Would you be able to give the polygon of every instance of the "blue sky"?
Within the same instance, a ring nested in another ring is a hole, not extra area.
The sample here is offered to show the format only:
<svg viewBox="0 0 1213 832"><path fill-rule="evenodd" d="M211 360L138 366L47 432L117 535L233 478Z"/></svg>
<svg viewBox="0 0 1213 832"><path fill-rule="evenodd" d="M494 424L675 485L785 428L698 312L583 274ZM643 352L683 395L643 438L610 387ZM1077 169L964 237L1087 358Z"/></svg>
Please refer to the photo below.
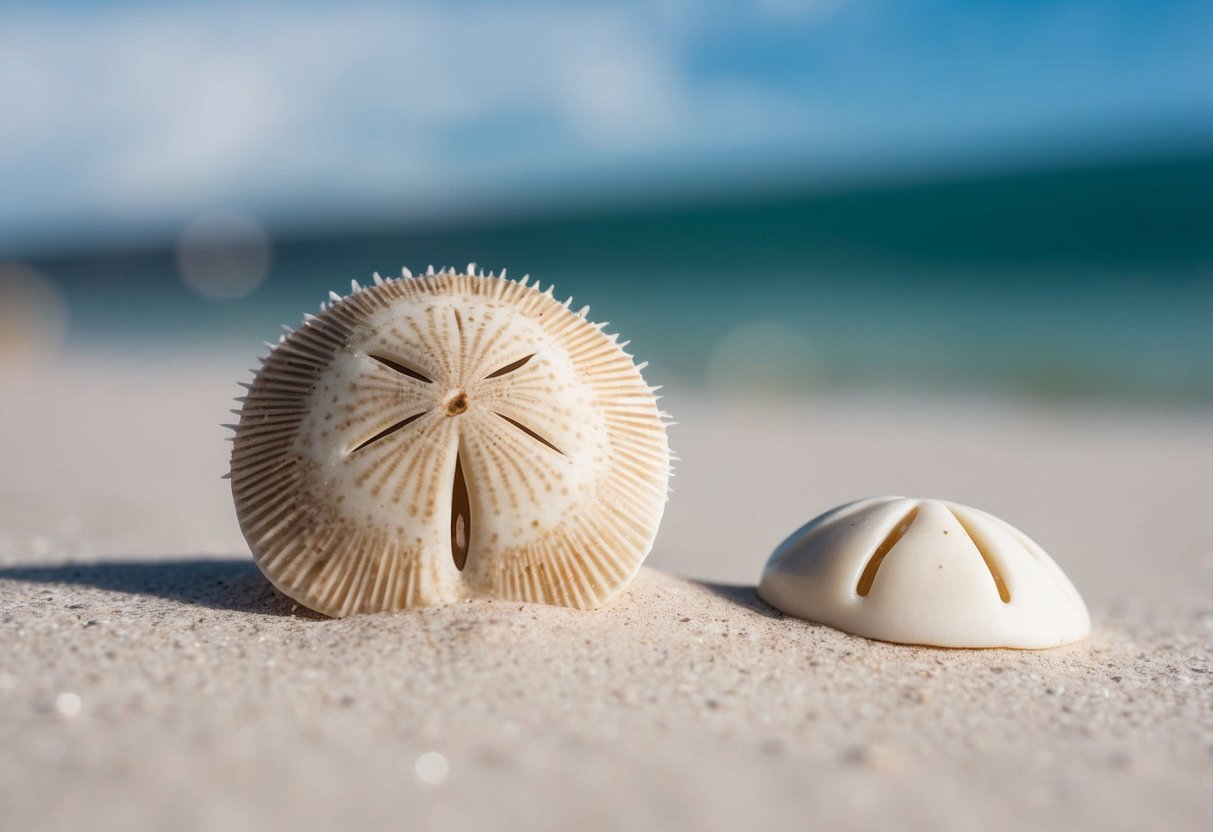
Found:
<svg viewBox="0 0 1213 832"><path fill-rule="evenodd" d="M858 176L912 166L934 168L1162 145L1210 135L1213 115L1213 4L1205 2L898 2L894 0L770 0L736 5L690 0L649 3L505 2L341 3L45 2L0 3L0 253L54 242L173 235L200 212L236 208L273 225L391 216L424 218L611 193L742 186L749 182Z"/></svg>

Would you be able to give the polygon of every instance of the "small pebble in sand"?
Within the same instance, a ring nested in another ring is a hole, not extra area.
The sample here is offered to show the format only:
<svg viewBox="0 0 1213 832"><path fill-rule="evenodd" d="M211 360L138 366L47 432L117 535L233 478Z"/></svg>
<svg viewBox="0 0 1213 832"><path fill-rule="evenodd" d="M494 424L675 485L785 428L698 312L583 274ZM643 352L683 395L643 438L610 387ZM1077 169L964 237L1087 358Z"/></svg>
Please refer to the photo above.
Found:
<svg viewBox="0 0 1213 832"><path fill-rule="evenodd" d="M777 737L768 737L760 742L757 749L763 754L773 756L780 756L787 752L787 742Z"/></svg>
<svg viewBox="0 0 1213 832"><path fill-rule="evenodd" d="M82 709L82 700L80 696L71 692L61 692L56 698L54 703L56 712L61 716L67 718L73 718L79 715Z"/></svg>
<svg viewBox="0 0 1213 832"><path fill-rule="evenodd" d="M842 758L844 762L877 771L888 772L896 771L900 766L900 757L894 749L880 744L871 743L854 746L845 751Z"/></svg>
<svg viewBox="0 0 1213 832"><path fill-rule="evenodd" d="M450 770L450 766L446 757L438 751L431 751L423 754L418 758L415 764L415 771L418 778L427 785L435 786L442 785L447 780Z"/></svg>

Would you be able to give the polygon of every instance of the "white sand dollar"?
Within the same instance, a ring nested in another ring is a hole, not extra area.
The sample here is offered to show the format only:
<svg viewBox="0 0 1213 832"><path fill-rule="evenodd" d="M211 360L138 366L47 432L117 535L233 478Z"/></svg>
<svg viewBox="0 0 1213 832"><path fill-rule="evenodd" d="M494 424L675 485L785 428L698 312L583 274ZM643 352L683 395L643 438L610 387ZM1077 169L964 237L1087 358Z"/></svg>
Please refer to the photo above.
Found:
<svg viewBox="0 0 1213 832"><path fill-rule="evenodd" d="M616 339L536 286L473 273L448 272L391 280L338 297L273 347L243 400L232 458L232 487L241 528L259 565L279 590L313 609L335 616L477 599L504 599L594 609L629 582L652 546L666 501L670 461L664 417L640 371Z"/></svg>
<svg viewBox="0 0 1213 832"><path fill-rule="evenodd" d="M1052 647L1083 639L1091 625L1085 604L1065 574L1041 547L1009 523L982 511L947 501L878 496L848 504L816 517L782 543L770 557L758 589L763 600L785 613L829 625L854 634L887 641L948 647L995 647L1038 648Z"/></svg>

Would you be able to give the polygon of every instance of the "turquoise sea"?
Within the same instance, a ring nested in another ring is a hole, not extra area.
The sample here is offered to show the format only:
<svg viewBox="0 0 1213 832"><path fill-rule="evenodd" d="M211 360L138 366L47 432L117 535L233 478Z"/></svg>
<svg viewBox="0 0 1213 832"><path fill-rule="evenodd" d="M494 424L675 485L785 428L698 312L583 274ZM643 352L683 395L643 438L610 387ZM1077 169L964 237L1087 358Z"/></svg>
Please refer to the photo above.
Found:
<svg viewBox="0 0 1213 832"><path fill-rule="evenodd" d="M911 178L865 187L774 187L713 198L656 195L640 203L569 206L433 224L383 222L354 230L280 229L272 234L272 267L259 289L238 300L213 300L192 293L180 281L172 242L135 249L79 251L31 258L27 261L61 288L70 312L70 349L166 354L205 351L257 354L283 323L294 324L333 290L347 292L351 278L368 283L371 273L475 263L550 283L629 339L656 383L773 388L975 388L1030 395L1213 402L1213 151L1086 165L1079 163L980 175Z"/></svg>

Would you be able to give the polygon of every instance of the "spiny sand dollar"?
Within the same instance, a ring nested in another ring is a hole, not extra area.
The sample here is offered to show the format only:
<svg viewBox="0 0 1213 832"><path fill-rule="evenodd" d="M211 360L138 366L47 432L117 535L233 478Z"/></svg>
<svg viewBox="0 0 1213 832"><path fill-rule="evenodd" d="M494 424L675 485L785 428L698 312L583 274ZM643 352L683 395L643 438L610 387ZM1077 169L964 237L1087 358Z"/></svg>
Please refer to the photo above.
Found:
<svg viewBox="0 0 1213 832"><path fill-rule="evenodd" d="M241 528L262 571L282 592L311 608L334 616L483 599L502 599L594 609L629 583L652 546L665 505L670 465L665 416L623 344L546 290L469 268L467 275L448 271L384 281L337 297L272 347L241 403L229 475Z"/></svg>

